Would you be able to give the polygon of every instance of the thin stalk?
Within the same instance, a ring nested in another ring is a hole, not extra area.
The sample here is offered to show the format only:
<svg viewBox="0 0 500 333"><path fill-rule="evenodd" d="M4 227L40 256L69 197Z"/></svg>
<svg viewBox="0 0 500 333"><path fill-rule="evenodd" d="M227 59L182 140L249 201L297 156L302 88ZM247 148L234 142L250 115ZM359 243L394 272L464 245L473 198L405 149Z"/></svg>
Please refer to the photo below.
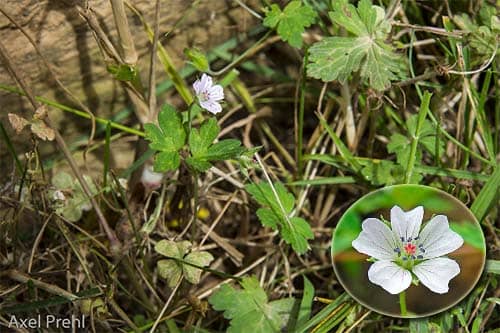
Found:
<svg viewBox="0 0 500 333"><path fill-rule="evenodd" d="M83 118L92 119L92 116L85 112L77 109L72 108L51 100L43 97L38 96L34 96L35 100L46 105L51 106L65 112L68 112ZM144 137L145 133L141 131L109 120L104 118L97 117L93 117L95 122L106 126L109 122L110 127L120 130L124 132L142 137ZM14 87L6 85L0 83L0 90L2 90L17 94L21 96L26 96L26 93Z"/></svg>
<svg viewBox="0 0 500 333"><path fill-rule="evenodd" d="M406 296L406 292L404 291L403 291L399 294L399 298L400 310L402 316L406 316L407 314Z"/></svg>
<svg viewBox="0 0 500 333"><path fill-rule="evenodd" d="M427 114L429 109L429 105L432 94L426 91L424 94L421 104L418 116L417 124L415 132L412 136L412 140L410 149L410 153L406 170L404 181L404 183L409 183L413 174L414 166L415 166L418 143L423 125Z"/></svg>
<svg viewBox="0 0 500 333"><path fill-rule="evenodd" d="M306 81L306 65L308 62L308 57L309 51L308 53L307 49L303 52L305 53L302 67L302 71L300 87L299 113L298 118L298 128L297 149L297 153L298 173L299 179L302 179L303 163L303 137L304 115L305 103Z"/></svg>

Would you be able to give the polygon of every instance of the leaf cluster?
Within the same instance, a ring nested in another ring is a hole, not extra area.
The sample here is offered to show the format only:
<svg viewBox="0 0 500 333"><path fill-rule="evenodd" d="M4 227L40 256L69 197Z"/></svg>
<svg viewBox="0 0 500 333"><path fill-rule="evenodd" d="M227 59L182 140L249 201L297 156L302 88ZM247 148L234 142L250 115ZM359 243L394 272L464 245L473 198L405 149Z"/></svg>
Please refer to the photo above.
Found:
<svg viewBox="0 0 500 333"><path fill-rule="evenodd" d="M241 145L240 141L235 139L227 139L214 143L220 131L220 129L215 118L210 118L203 123L199 129L193 128L189 131L188 137L182 115L173 107L165 104L158 116L158 125L150 123L144 125L146 137L150 142L150 148L158 152L155 157L154 168L155 172L163 172L179 168L181 162L182 156L187 156L185 159L186 163L196 171L202 172L207 170L212 166L211 162L222 160L237 159L245 150ZM186 148L186 138L188 145L186 154L181 154L181 151Z"/></svg>

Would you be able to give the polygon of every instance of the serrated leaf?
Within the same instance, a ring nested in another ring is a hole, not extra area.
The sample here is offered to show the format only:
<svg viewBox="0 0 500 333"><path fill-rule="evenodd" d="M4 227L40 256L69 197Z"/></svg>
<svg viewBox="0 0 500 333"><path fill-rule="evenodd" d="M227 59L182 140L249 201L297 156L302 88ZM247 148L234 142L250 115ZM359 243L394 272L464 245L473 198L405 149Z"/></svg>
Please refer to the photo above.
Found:
<svg viewBox="0 0 500 333"><path fill-rule="evenodd" d="M158 116L158 120L159 126L150 123L144 125L146 137L151 143L150 144L151 149L170 152L179 150L184 145L186 136L181 120L181 115L171 106L167 105L163 107Z"/></svg>
<svg viewBox="0 0 500 333"><path fill-rule="evenodd" d="M246 189L258 203L267 208L261 208L257 210L257 215L259 219L264 226L268 226L274 229L278 228L283 239L299 254L305 253L309 248L307 240L313 238L314 236L308 223L302 218L289 216L293 210L295 203L295 198L280 182L273 184L276 194L274 192L270 184L266 183L255 184L250 184L245 187Z"/></svg>
<svg viewBox="0 0 500 333"><path fill-rule="evenodd" d="M283 224L283 228L281 234L286 243L290 244L296 253L301 254L306 253L309 248L308 239L313 239L314 235L310 226L307 221L299 217L290 218L291 225L287 224Z"/></svg>
<svg viewBox="0 0 500 333"><path fill-rule="evenodd" d="M154 169L156 172L160 172L177 169L180 164L180 157L177 151L185 145L186 135L182 122L181 116L171 105L165 105L160 112L158 116L158 126L154 124L145 124L144 126L146 139L150 141L150 148L161 152L155 157Z"/></svg>
<svg viewBox="0 0 500 333"><path fill-rule="evenodd" d="M182 125L182 118L180 114L173 106L167 104L163 106L163 107L158 116L158 122L161 129L164 134L171 140L172 144L173 150L177 150L181 148L185 144L186 135L185 131Z"/></svg>
<svg viewBox="0 0 500 333"><path fill-rule="evenodd" d="M263 22L263 25L271 28L276 29L282 40L288 42L291 46L299 48L302 46L302 34L307 26L308 27L315 22L316 16L316 12L311 7L302 4L300 0L291 1L282 11L277 4L272 4L270 8L266 10L266 16Z"/></svg>
<svg viewBox="0 0 500 333"><path fill-rule="evenodd" d="M291 311L294 303L294 299L285 299L272 302L268 302L267 296L265 292L260 286L258 280L254 277L244 277L240 283L243 289L237 290L226 284L222 285L209 299L209 302L216 311L224 311L224 317L230 320L230 325L226 332L230 333L268 333L279 332L286 327L287 318Z"/></svg>
<svg viewBox="0 0 500 333"><path fill-rule="evenodd" d="M401 57L393 52L391 46L386 41L391 26L385 19L385 12L381 7L372 5L369 0L361 0L357 8L350 4L343 3L334 6L334 11L329 14L333 22L341 26L354 35L353 37L328 37L316 43L309 49L310 55L310 62L307 66L307 75L327 82L337 80L344 83L353 72L359 72L362 79L368 80L369 86L377 90L384 90L389 86L391 81L399 78L401 71Z"/></svg>
<svg viewBox="0 0 500 333"><path fill-rule="evenodd" d="M196 170L200 172L204 172L208 170L213 165L207 161L206 160L193 157L189 157L186 159L186 163L190 166Z"/></svg>
<svg viewBox="0 0 500 333"><path fill-rule="evenodd" d="M240 140L232 139L223 140L213 144L220 130L215 118L211 118L202 124L199 130L192 128L189 137L189 145L192 156L187 158L186 162L197 171L203 172L207 170L212 166L210 162L211 161L234 159L238 158L245 150L241 145Z"/></svg>
<svg viewBox="0 0 500 333"><path fill-rule="evenodd" d="M202 267L208 266L212 262L214 258L209 252L203 251L193 251L187 255L184 259L186 262ZM200 280L200 278L202 271L201 269L191 266L187 264L183 264L183 270L184 276L186 280L193 284L197 284Z"/></svg>
<svg viewBox="0 0 500 333"><path fill-rule="evenodd" d="M214 161L219 160L225 160L237 158L245 149L241 145L241 141L234 139L227 139L218 142L209 147L207 151L204 156L208 160Z"/></svg>
<svg viewBox="0 0 500 333"><path fill-rule="evenodd" d="M169 151L164 151L159 153L155 156L154 165L154 171L157 172L164 172L170 170L175 170L179 167L180 163L180 156L178 152L177 151L167 152Z"/></svg>
<svg viewBox="0 0 500 333"><path fill-rule="evenodd" d="M212 145L213 141L216 139L219 132L219 127L216 122L215 118L211 118L204 122L201 126L199 130L193 128L190 133L189 140L189 144L192 156L195 157L199 157L204 156L207 151L209 146Z"/></svg>
<svg viewBox="0 0 500 333"><path fill-rule="evenodd" d="M274 213L271 209L265 208L259 208L256 212L257 215L262 224L267 227L271 227L274 231L275 230L277 229L280 222L280 219L278 215Z"/></svg>

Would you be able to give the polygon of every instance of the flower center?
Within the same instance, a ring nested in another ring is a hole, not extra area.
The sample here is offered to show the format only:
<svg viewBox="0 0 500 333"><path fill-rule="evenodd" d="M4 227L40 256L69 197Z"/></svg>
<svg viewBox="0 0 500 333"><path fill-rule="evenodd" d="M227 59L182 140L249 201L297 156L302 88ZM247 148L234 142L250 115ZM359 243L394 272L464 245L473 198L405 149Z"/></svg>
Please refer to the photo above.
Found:
<svg viewBox="0 0 500 333"><path fill-rule="evenodd" d="M198 96L198 97L200 100L200 101L204 102L209 100L209 92L206 90L202 91Z"/></svg>
<svg viewBox="0 0 500 333"><path fill-rule="evenodd" d="M404 245L404 251L409 255L414 255L416 251L417 246L412 243L408 243Z"/></svg>
<svg viewBox="0 0 500 333"><path fill-rule="evenodd" d="M410 237L407 238L401 237L401 241L400 245L394 249L394 252L397 253L397 261L402 266L408 269L412 268L417 260L422 260L425 250L422 244L418 243L419 237L413 239Z"/></svg>

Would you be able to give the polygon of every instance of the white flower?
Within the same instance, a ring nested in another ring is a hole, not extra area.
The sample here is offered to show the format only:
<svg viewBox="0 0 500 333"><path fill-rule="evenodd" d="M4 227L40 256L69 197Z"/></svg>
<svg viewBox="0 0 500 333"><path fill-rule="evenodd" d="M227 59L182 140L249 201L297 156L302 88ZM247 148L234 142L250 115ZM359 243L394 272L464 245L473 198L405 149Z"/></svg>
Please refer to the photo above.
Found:
<svg viewBox="0 0 500 333"><path fill-rule="evenodd" d="M150 165L146 165L143 170L141 176L141 182L146 189L151 190L158 188L161 186L164 177L164 173L159 173L154 171L152 166Z"/></svg>
<svg viewBox="0 0 500 333"><path fill-rule="evenodd" d="M441 294L448 292L448 284L450 280L460 273L460 266L453 260L442 256L452 252L461 247L463 243L462 237L450 229L447 217L443 215L436 215L428 222L420 232L424 211L422 206L417 207L405 213L399 206L394 206L390 211L391 228L377 218L368 218L363 221L361 233L351 244L357 251L370 256L377 260L369 268L368 277L371 282L380 286L392 294L398 294L407 289L415 276L423 284L433 292Z"/></svg>
<svg viewBox="0 0 500 333"><path fill-rule="evenodd" d="M214 85L211 77L203 73L201 79L196 80L193 85L194 90L201 106L208 111L214 114L216 114L222 111L222 107L219 102L224 99L224 94L222 86L218 85Z"/></svg>

